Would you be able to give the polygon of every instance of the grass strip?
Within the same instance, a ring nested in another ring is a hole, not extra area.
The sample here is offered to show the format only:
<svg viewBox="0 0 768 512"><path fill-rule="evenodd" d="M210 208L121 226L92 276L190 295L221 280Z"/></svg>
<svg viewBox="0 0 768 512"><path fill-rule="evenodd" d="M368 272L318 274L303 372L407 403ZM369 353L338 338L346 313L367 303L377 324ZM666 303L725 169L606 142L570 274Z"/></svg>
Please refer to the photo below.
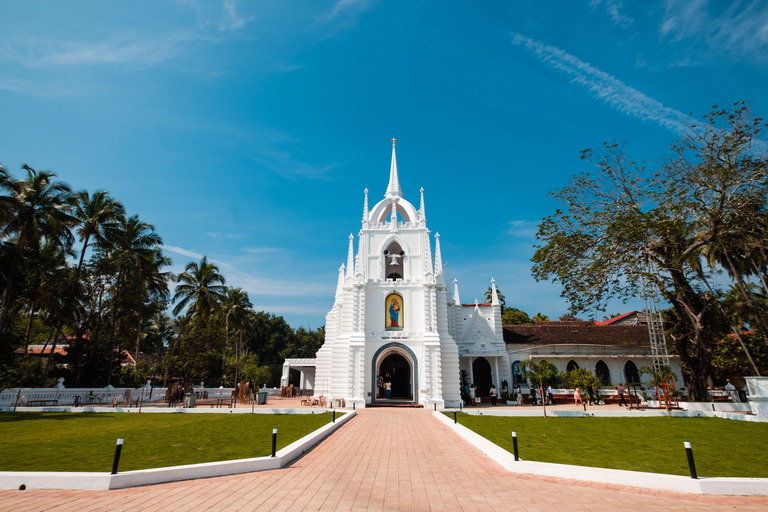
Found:
<svg viewBox="0 0 768 512"><path fill-rule="evenodd" d="M683 442L691 441L698 475L702 477L768 477L768 424L715 418L618 418L510 417L480 416L458 413L458 422L508 451L513 452L511 431L517 432L520 459L524 460L688 476L689 472Z"/></svg>
<svg viewBox="0 0 768 512"><path fill-rule="evenodd" d="M331 413L300 415L230 414L131 414L109 413L0 413L0 471L79 471L110 472L118 436L125 438L118 471L124 471L266 456L271 455L272 429L278 428L278 450L331 422Z"/></svg>

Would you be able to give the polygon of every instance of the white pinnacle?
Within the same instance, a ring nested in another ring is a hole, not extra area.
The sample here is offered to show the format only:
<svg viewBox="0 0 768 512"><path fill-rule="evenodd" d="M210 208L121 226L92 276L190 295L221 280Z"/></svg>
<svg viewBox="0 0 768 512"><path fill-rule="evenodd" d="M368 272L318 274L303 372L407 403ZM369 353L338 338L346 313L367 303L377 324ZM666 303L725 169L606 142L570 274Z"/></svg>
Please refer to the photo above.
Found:
<svg viewBox="0 0 768 512"><path fill-rule="evenodd" d="M399 182L395 149L395 143L396 139L392 139L393 147L390 174L389 182L385 197L390 199L395 198L402 198L403 196Z"/></svg>

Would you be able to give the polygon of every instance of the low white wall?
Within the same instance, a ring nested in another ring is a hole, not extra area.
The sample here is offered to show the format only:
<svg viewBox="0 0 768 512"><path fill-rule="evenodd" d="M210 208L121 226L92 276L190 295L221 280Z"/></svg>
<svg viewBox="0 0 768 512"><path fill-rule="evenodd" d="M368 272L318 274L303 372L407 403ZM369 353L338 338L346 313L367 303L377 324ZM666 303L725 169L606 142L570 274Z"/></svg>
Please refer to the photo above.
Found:
<svg viewBox="0 0 768 512"><path fill-rule="evenodd" d="M433 412L433 416L453 430L470 443L511 472L531 474L584 481L599 482L619 485L697 494L722 495L768 496L768 479L760 478L703 478L693 479L685 476L629 471L529 461L520 460L515 462L514 455L460 424L456 423L442 412Z"/></svg>
<svg viewBox="0 0 768 512"><path fill-rule="evenodd" d="M108 473L48 472L0 472L0 489L17 489L23 484L28 489L66 489L105 490L147 485L202 478L208 478L280 468L307 451L356 415L355 411L344 411L343 415L337 417L335 423L330 423L296 441L276 452L276 457L263 457L178 466L125 472L112 475Z"/></svg>

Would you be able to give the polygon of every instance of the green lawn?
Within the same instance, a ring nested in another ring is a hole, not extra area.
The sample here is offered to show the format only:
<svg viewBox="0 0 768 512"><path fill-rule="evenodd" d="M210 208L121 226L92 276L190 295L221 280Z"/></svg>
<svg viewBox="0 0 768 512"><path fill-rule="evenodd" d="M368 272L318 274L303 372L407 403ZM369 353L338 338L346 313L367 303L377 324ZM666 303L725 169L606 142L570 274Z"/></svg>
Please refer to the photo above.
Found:
<svg viewBox="0 0 768 512"><path fill-rule="evenodd" d="M278 428L278 450L330 422L332 413L300 415L230 414L177 414L61 413L0 413L0 471L111 471L117 437L125 438L118 471L142 469L271 455L272 429Z"/></svg>
<svg viewBox="0 0 768 512"><path fill-rule="evenodd" d="M458 422L512 453L512 430L517 432L520 459L524 460L681 475L690 475L683 441L691 441L698 475L704 477L768 477L768 424L711 418L589 418L498 417L470 415L458 413Z"/></svg>

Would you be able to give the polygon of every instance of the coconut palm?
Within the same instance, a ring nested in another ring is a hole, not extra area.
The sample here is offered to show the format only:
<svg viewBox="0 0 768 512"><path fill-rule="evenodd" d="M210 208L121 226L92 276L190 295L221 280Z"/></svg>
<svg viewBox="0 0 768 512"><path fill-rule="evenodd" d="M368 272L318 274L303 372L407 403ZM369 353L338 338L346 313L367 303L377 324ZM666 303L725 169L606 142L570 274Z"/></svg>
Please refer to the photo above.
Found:
<svg viewBox="0 0 768 512"><path fill-rule="evenodd" d="M208 262L207 257L204 256L199 263L193 262L188 263L184 271L173 279L178 283L172 301L177 303L173 310L174 315L178 315L187 307L184 331L190 326L193 319L204 323L221 310L221 304L225 299L227 291L225 284L225 278L220 274L217 266ZM164 387L167 383L170 362L181 335L181 331L176 338L167 359L164 381Z"/></svg>
<svg viewBox="0 0 768 512"><path fill-rule="evenodd" d="M5 172L0 173L0 189L6 193L2 199L3 209L10 215L0 231L0 238L5 239L15 236L15 251L10 264L0 307L0 332L4 328L12 289L15 270L25 249L37 252L44 238L60 244L67 250L71 247L74 238L69 228L75 223L71 213L73 198L70 187L63 182L55 180L56 174L45 171L37 171L24 164L23 169L28 172L26 179L10 180Z"/></svg>
<svg viewBox="0 0 768 512"><path fill-rule="evenodd" d="M242 337L248 318L247 312L252 306L247 293L239 288L228 288L226 296L222 303L222 313L224 320L226 335L226 346L229 347L230 334L235 334L235 377L234 382L238 382L238 364L239 350L242 343ZM224 371L224 362L222 369Z"/></svg>
<svg viewBox="0 0 768 512"><path fill-rule="evenodd" d="M531 319L535 322L541 322L548 321L550 320L548 316L539 312Z"/></svg>
<svg viewBox="0 0 768 512"><path fill-rule="evenodd" d="M106 191L97 191L91 196L87 191L83 190L76 195L76 201L73 215L78 224L76 231L80 240L83 244L74 281L77 281L81 272L86 251L92 238L97 247L105 247L109 245L106 234L111 230L117 230L124 218L125 210L121 203L110 197Z"/></svg>
<svg viewBox="0 0 768 512"><path fill-rule="evenodd" d="M505 301L505 297L503 293L497 288L496 290L499 302L502 310L504 310L506 304ZM486 303L491 303L493 295L493 289L490 285L484 295L484 299Z"/></svg>

